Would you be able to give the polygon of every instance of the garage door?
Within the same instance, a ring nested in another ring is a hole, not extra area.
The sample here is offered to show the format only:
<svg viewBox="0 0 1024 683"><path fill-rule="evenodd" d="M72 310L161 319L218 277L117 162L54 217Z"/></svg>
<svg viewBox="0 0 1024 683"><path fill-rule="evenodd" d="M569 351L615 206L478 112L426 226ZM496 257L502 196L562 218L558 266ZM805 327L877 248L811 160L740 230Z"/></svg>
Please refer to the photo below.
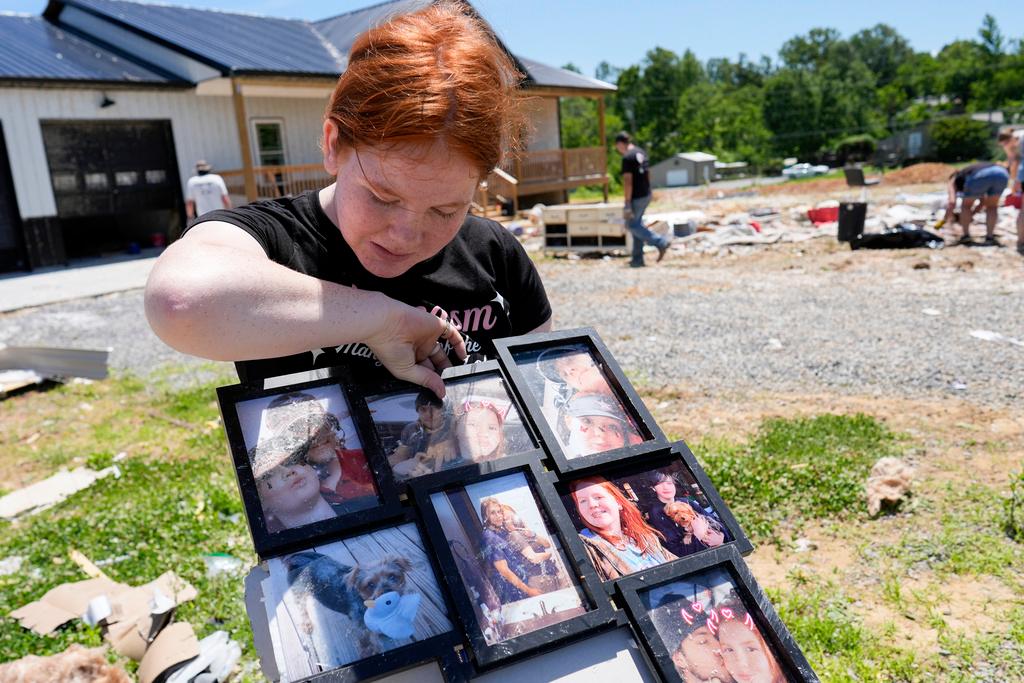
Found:
<svg viewBox="0 0 1024 683"><path fill-rule="evenodd" d="M72 218L129 213L138 211L177 208L180 192L171 126L169 121L48 121L41 124L59 218Z"/></svg>
<svg viewBox="0 0 1024 683"><path fill-rule="evenodd" d="M674 169L667 172L666 184L670 187L684 186L689 184L689 176L688 169L684 168L682 169Z"/></svg>

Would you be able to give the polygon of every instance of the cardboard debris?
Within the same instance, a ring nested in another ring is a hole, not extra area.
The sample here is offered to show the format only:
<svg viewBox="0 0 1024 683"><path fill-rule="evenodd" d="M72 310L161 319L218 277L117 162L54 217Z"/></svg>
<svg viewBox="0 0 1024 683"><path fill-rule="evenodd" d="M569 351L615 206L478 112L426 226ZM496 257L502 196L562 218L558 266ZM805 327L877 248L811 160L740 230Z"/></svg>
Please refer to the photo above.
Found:
<svg viewBox="0 0 1024 683"><path fill-rule="evenodd" d="M120 477L120 469L115 465L97 471L84 467L70 471L62 470L48 478L6 495L0 498L0 517L9 520L13 519L24 513L36 513L53 506L75 493L88 487L98 480L112 474L116 477Z"/></svg>
<svg viewBox="0 0 1024 683"><path fill-rule="evenodd" d="M10 613L11 617L18 619L22 626L41 635L50 634L57 628L71 620L82 616L93 599L100 595L120 593L130 587L103 577L78 582L62 584L52 589L37 601L28 604Z"/></svg>
<svg viewBox="0 0 1024 683"><path fill-rule="evenodd" d="M200 653L199 643L190 624L183 622L178 622L170 625L163 629L147 650L140 663L138 670L139 683L152 683L160 677L171 668L197 657Z"/></svg>
<svg viewBox="0 0 1024 683"><path fill-rule="evenodd" d="M871 516L879 514L884 505L895 506L905 497L909 495L913 478L913 470L900 459L892 457L885 457L878 460L873 466L866 484L866 494L868 511Z"/></svg>
<svg viewBox="0 0 1024 683"><path fill-rule="evenodd" d="M212 683L225 681L228 677L240 658L241 650L239 643L230 639L226 631L216 631L199 642L200 655L173 673L166 679L166 683L189 683L201 676L202 680Z"/></svg>

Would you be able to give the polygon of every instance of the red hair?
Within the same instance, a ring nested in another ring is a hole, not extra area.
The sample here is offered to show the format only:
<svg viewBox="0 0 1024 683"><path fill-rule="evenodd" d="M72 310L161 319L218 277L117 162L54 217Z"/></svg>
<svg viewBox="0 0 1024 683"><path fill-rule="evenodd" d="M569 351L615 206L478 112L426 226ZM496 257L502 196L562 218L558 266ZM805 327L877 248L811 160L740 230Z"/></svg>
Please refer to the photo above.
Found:
<svg viewBox="0 0 1024 683"><path fill-rule="evenodd" d="M352 45L347 68L341 76L330 99L325 116L338 127L338 145L378 145L390 142L443 139L452 150L473 161L483 179L501 161L504 153L518 150L525 120L520 108L518 86L522 76L487 26L464 3L440 2L415 12L398 16L360 35Z"/></svg>
<svg viewBox="0 0 1024 683"><path fill-rule="evenodd" d="M659 539L664 539L663 535L644 520L642 515L635 505L624 495L618 487L602 476L589 476L570 482L570 488L573 499L578 508L577 490L586 486L596 485L606 490L620 506L620 524L623 535L632 540L635 545L644 553L650 552L661 545ZM593 528L584 520L580 519L593 531L604 537L602 532Z"/></svg>

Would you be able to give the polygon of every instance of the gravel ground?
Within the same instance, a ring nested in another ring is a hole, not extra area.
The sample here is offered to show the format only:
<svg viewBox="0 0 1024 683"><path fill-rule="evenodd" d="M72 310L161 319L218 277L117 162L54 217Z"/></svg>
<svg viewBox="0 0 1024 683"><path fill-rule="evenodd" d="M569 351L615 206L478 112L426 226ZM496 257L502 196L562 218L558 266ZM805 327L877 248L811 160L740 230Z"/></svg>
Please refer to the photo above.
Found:
<svg viewBox="0 0 1024 683"><path fill-rule="evenodd" d="M643 269L628 269L625 259L584 260L548 259L539 264L561 328L595 326L636 385L713 393L750 390L918 397L955 396L990 405L1011 405L1024 394L1024 348L970 337L971 330L989 330L1024 341L1024 264L1010 249L957 249L853 254L824 238L800 245L769 247L756 251L742 246L731 254L669 256L664 263ZM141 290L31 309L0 317L0 342L22 345L113 347L111 367L143 375L171 373L184 384L230 370L226 364L195 360L165 347L149 330L143 315Z"/></svg>

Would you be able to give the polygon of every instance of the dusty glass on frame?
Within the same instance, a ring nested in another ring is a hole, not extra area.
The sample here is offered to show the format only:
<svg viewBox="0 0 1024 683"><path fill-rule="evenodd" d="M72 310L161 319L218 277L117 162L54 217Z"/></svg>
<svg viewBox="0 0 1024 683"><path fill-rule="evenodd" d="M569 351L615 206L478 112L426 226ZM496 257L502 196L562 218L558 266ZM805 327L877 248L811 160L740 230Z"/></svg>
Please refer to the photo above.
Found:
<svg viewBox="0 0 1024 683"><path fill-rule="evenodd" d="M455 562L461 580L470 596L477 622L486 645L493 645L585 614L589 610L584 595L568 564L558 536L548 525L526 477L520 472L506 475L431 494L429 499Z"/></svg>
<svg viewBox="0 0 1024 683"><path fill-rule="evenodd" d="M262 582L274 655L283 683L358 662L453 630L445 600L416 525L410 522L280 556L268 561L269 577Z"/></svg>
<svg viewBox="0 0 1024 683"><path fill-rule="evenodd" d="M643 439L634 419L612 387L603 365L585 344L574 343L512 353L515 362L526 378L528 388L541 407L543 418L556 436L565 455L570 459L596 454L641 443Z"/></svg>
<svg viewBox="0 0 1024 683"><path fill-rule="evenodd" d="M379 439L396 481L402 482L421 476L476 463L490 462L533 450L540 447L525 426L521 415L500 373L497 370L445 380L446 396L441 400L429 389L409 388L368 396L366 400Z"/></svg>
<svg viewBox="0 0 1024 683"><path fill-rule="evenodd" d="M612 580L734 540L731 533L681 459L673 459L653 468L634 469L627 473L617 470L615 474L597 474L572 479L559 486L562 501L582 541L588 557L602 581Z"/></svg>
<svg viewBox="0 0 1024 683"><path fill-rule="evenodd" d="M240 401L234 405L256 487L257 495L269 535L297 528L378 505L379 494L346 398L339 385L323 385Z"/></svg>

